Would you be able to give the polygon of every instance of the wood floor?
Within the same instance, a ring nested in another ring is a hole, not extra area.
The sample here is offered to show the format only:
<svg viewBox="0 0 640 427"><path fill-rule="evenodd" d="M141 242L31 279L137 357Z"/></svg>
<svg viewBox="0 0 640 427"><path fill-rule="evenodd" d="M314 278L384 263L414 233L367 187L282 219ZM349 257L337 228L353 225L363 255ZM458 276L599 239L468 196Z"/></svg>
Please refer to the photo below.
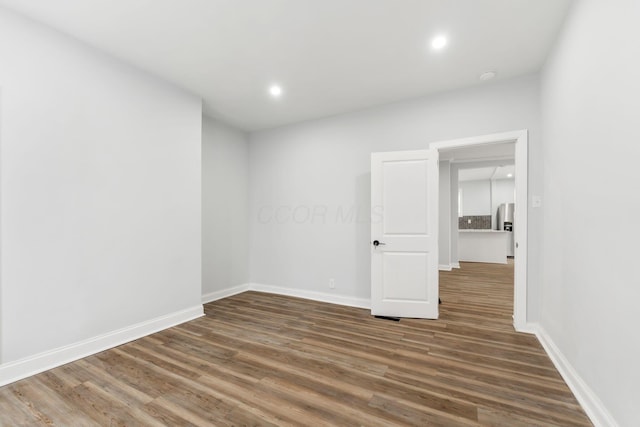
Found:
<svg viewBox="0 0 640 427"><path fill-rule="evenodd" d="M511 325L513 266L465 263L460 270L441 274L441 319L437 321L404 319L399 322L372 318L368 311L251 291L206 305L205 317L0 388L0 426L57 425L61 426L222 425L388 426L392 425L437 426L580 426L591 425L534 336L514 332Z"/></svg>

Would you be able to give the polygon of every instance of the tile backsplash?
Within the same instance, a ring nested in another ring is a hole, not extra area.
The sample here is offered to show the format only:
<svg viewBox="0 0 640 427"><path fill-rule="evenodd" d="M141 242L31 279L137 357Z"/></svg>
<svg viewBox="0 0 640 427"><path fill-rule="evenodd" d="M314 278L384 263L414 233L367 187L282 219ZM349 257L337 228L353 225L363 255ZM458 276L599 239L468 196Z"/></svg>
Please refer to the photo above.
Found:
<svg viewBox="0 0 640 427"><path fill-rule="evenodd" d="M459 229L491 229L491 223L492 215L479 215L477 216L465 216L459 217Z"/></svg>

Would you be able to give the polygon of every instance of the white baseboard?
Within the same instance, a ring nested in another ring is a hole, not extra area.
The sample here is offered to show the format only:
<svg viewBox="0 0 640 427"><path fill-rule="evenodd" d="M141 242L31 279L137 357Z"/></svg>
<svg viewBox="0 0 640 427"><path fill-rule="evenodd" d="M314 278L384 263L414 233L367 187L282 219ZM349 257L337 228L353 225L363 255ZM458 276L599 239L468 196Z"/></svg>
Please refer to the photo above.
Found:
<svg viewBox="0 0 640 427"><path fill-rule="evenodd" d="M514 329L518 332L532 334L536 335L538 330L538 325L534 323L530 323L518 324L514 322Z"/></svg>
<svg viewBox="0 0 640 427"><path fill-rule="evenodd" d="M452 271L452 266L449 264L445 265L439 265L439 270L442 271Z"/></svg>
<svg viewBox="0 0 640 427"><path fill-rule="evenodd" d="M202 304L194 307L176 312L101 335L73 344L62 347L19 360L0 365L0 386L8 384L91 355L126 343L168 328L194 319L204 315Z"/></svg>
<svg viewBox="0 0 640 427"><path fill-rule="evenodd" d="M450 264L452 268L459 269L461 268L459 262L454 262Z"/></svg>
<svg viewBox="0 0 640 427"><path fill-rule="evenodd" d="M296 297L318 301L360 308L370 309L370 299L358 298L338 295L311 291L295 289L279 287L268 285L255 283L251 283L249 286L249 290Z"/></svg>
<svg viewBox="0 0 640 427"><path fill-rule="evenodd" d="M215 301L224 298L238 294L249 290L249 284L242 284L233 287L213 292L202 295L202 302L203 304Z"/></svg>
<svg viewBox="0 0 640 427"><path fill-rule="evenodd" d="M585 382L573 367L541 325L533 325L537 337L555 366L569 387L595 427L618 427L619 425L590 387Z"/></svg>

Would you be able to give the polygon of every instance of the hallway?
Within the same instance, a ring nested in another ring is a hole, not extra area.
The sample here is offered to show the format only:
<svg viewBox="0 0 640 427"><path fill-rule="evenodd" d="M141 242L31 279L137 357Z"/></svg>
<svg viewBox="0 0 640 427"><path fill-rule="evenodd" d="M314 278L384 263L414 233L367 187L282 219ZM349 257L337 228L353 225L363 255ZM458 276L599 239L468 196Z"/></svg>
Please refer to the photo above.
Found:
<svg viewBox="0 0 640 427"><path fill-rule="evenodd" d="M440 272L440 296L443 303L440 307L440 319L453 322L467 323L478 326L482 325L488 327L513 331L513 309L514 289L513 285L514 275L514 266L513 259L509 259L509 264L496 264L465 262L460 262L461 268L448 272Z"/></svg>

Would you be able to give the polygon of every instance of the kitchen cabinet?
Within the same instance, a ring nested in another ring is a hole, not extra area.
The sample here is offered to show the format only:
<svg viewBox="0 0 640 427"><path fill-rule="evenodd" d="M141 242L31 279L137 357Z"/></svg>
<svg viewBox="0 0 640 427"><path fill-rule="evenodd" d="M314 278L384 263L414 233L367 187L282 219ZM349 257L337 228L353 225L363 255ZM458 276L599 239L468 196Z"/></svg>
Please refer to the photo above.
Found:
<svg viewBox="0 0 640 427"><path fill-rule="evenodd" d="M474 262L498 263L507 264L507 253L509 232L494 230L481 230L471 229L469 230L459 230L458 249L458 253L459 261Z"/></svg>

